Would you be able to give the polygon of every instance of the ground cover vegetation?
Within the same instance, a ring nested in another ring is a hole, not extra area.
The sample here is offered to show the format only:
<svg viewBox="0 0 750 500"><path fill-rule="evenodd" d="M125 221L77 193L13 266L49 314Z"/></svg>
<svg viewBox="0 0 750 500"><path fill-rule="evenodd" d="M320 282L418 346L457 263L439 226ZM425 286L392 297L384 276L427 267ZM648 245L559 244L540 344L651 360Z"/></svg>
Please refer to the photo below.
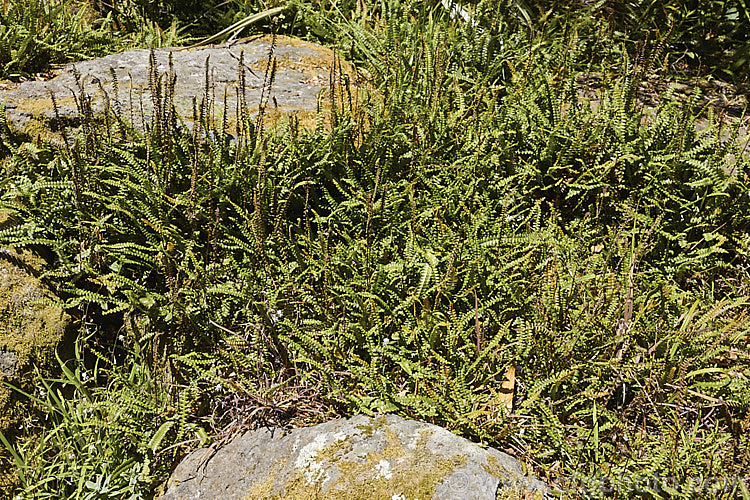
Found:
<svg viewBox="0 0 750 500"><path fill-rule="evenodd" d="M750 283L750 164L737 138L738 124L666 94L657 108L648 112L637 99L636 87L647 75L688 71L741 80L746 65L748 8L744 2L526 2L490 0L464 5L469 21L437 4L384 1L377 4L297 2L273 18L262 17L257 27L294 33L329 43L358 64L370 83L360 88L333 73L327 114L313 131L300 128L293 117L272 126L246 109L236 127L206 116L198 96L192 131L171 113L169 79L151 77L156 112L147 131L136 131L113 110L105 129L83 116L83 134L57 146L17 138L4 126L0 209L11 215L0 229L1 245L35 249L50 262L45 278L79 326L74 360L61 361L62 378L42 381L23 433L1 437L9 452L3 466L17 471L19 496L34 498L149 498L185 452L244 425L309 423L351 413L393 412L435 423L513 454L551 484L587 477L674 478L673 483L639 483L641 497L750 496L740 483L721 491L685 489L687 478L744 476L750 465L750 372L748 290ZM104 19L54 4L28 2L3 5L3 40L22 36L44 48L51 39L8 14L38 7L53 28L71 22L135 34L132 44L167 38L185 44L274 6L239 2L215 7L197 22L166 1L89 6ZM5 76L30 74L48 64L97 53L105 44L59 37L43 61L32 61L33 50L2 52ZM578 73L599 71L604 81L596 107L575 91ZM561 496L603 495L600 482L587 491L583 482ZM710 125L697 133L696 117L707 116Z"/></svg>

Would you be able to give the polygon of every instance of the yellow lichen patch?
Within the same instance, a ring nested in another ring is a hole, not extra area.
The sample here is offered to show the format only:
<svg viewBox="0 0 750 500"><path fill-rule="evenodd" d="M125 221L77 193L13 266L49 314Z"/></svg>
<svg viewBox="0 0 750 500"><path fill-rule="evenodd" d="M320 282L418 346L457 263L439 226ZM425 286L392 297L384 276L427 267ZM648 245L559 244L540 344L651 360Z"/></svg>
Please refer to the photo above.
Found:
<svg viewBox="0 0 750 500"><path fill-rule="evenodd" d="M502 466L499 462L496 457L492 456L488 456L488 464L483 465L484 469L489 473L498 478L506 478L512 475L517 477L520 480L523 476L516 474Z"/></svg>
<svg viewBox="0 0 750 500"><path fill-rule="evenodd" d="M286 465L286 461L282 460L278 460L275 464L267 473L264 480L255 484L244 498L248 500L261 499L270 498L273 494L274 487L278 471Z"/></svg>
<svg viewBox="0 0 750 500"><path fill-rule="evenodd" d="M262 124L264 132L283 132L291 128L295 128L300 131L306 131L316 130L319 126L323 132L330 132L332 128L330 112L323 108L321 112L304 110L290 109L279 106L265 111L262 120ZM237 127L237 122L232 116L227 122L226 133L234 134ZM256 126L260 123L257 117L252 121ZM217 118L217 123L222 123ZM250 111L257 113L257 110Z"/></svg>
<svg viewBox="0 0 750 500"><path fill-rule="evenodd" d="M54 111L53 100L48 98L28 98L18 101L15 113L28 116L29 120L24 125L22 129L13 131L32 141L45 142L61 145L65 142L60 129L65 128L68 132L68 138L74 137L81 120L77 113L73 116L65 115L61 118L62 123L53 124L52 115ZM97 89L93 94L87 93L92 102L105 106L112 103L111 96L105 96L101 89ZM58 109L76 109L75 98L71 95L67 97L56 97L55 99ZM102 113L94 111L92 126L103 127L107 121ZM135 96L146 91L142 86L135 86L133 90ZM109 122L114 122L110 115Z"/></svg>
<svg viewBox="0 0 750 500"><path fill-rule="evenodd" d="M377 430L385 427L386 423L386 419L382 416L378 418L369 420L373 423L362 424L357 426L358 430L362 431L361 438L368 439L372 437Z"/></svg>
<svg viewBox="0 0 750 500"><path fill-rule="evenodd" d="M305 72L315 69L325 68L327 70L332 67L335 54L333 50L314 43L296 38L280 35L276 35L276 46L286 46L299 49L306 49L312 51L315 55L308 55L298 54L297 59L293 59L285 57L279 59L277 64L288 64L290 69L295 69ZM343 60L336 56L337 63L341 65L342 72L347 73L354 73L354 66L350 63ZM270 44L273 40L273 36L267 34L257 38L253 38L252 41ZM266 68L266 60L259 62L257 66L253 68L264 72Z"/></svg>
<svg viewBox="0 0 750 500"><path fill-rule="evenodd" d="M319 95L319 111L312 111L291 109L280 106L272 106L264 111L263 122L265 131L277 131L284 126L288 126L294 121L294 126L300 130L319 130L323 132L331 132L334 124L333 108L329 89L322 89ZM337 123L354 123L358 125L352 128L360 134L354 138L356 147L361 144L363 134L369 130L370 121L366 111L361 107L366 98L363 90L355 88L351 95L339 92L336 103L336 117ZM342 100L341 95L347 96Z"/></svg>
<svg viewBox="0 0 750 500"><path fill-rule="evenodd" d="M539 492L533 492L525 491L521 488L504 487L499 489L496 495L496 500L543 500L543 495Z"/></svg>
<svg viewBox="0 0 750 500"><path fill-rule="evenodd" d="M528 500L537 499L541 500L543 494L535 492L528 492L523 487L524 476L513 472L507 469L500 464L496 457L489 455L487 464L483 464L484 469L492 475L501 480L501 485L496 495L497 500ZM503 481L507 483L510 477L512 484L503 485Z"/></svg>
<svg viewBox="0 0 750 500"><path fill-rule="evenodd" d="M33 140L48 140L61 143L63 140L61 133L50 130L50 122L49 113L54 109L52 98L28 98L19 102L16 112L21 113L28 114L30 117L29 121L24 125L23 129L13 131L28 137ZM56 104L60 107L74 103L74 99L71 95L70 97L55 97Z"/></svg>
<svg viewBox="0 0 750 500"><path fill-rule="evenodd" d="M263 126L265 131L281 130L286 127L293 126L301 130L314 130L318 121L326 122L325 115L320 115L314 111L309 111L289 110L279 107L265 112L263 118Z"/></svg>

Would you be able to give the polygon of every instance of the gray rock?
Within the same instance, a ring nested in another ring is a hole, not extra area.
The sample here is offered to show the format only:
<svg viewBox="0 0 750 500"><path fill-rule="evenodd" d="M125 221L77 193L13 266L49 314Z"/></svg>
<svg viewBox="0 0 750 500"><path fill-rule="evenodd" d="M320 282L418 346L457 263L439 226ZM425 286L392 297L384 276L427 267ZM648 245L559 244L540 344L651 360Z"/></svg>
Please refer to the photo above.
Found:
<svg viewBox="0 0 750 500"><path fill-rule="evenodd" d="M10 351L0 351L0 377L4 376L8 378L14 378L18 364L18 357L14 352Z"/></svg>
<svg viewBox="0 0 750 500"><path fill-rule="evenodd" d="M270 93L262 93L271 43L270 35L253 40L221 46L205 47L190 50L168 49L154 49L156 69L162 83L168 82L170 73L169 58L171 53L173 74L175 78L174 101L176 112L190 125L193 115L193 98L200 104L206 85L206 67L209 75L209 112L218 117L223 110L225 92L227 99L227 120L231 126L236 117L239 86L239 54L244 53L246 102L251 111L257 114L262 97L268 114L300 112L302 122L314 115L318 105L318 93L329 86L334 59L333 51L315 44L283 36L278 36L273 54L276 60L276 73ZM102 117L105 109L118 110L120 116L142 130L153 114L150 50L139 49L67 65L58 71L55 77L49 80L0 85L0 101L5 103L6 119L12 131L28 136L61 141L60 129L80 126L79 111L76 100L81 98L74 71L79 72L85 95L91 99L91 106L95 117ZM353 74L353 67L343 61L341 68L344 74ZM51 94L55 96L58 114L54 112Z"/></svg>
<svg viewBox="0 0 750 500"><path fill-rule="evenodd" d="M320 499L477 500L503 498L540 498L548 489L539 479L524 475L520 462L506 454L491 448L485 449L440 427L389 415L372 418L363 416L332 421L312 427L296 429L285 435L278 429L263 429L245 433L217 450L199 449L190 454L179 464L169 481L163 500L190 499Z"/></svg>

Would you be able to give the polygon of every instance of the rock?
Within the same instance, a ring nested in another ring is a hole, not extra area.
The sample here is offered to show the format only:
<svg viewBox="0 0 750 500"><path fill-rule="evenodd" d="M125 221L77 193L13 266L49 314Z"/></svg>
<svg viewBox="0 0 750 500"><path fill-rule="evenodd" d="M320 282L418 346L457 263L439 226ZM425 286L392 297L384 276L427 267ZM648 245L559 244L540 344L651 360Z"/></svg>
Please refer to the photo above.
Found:
<svg viewBox="0 0 750 500"><path fill-rule="evenodd" d="M734 85L717 80L693 80L675 81L663 78L657 75L651 75L639 83L636 89L636 102L643 115L643 124L652 122L656 109L666 97L682 106L689 101L697 85L702 91L693 104L694 110L700 112L695 121L695 129L699 132L709 127L707 113L710 108L716 117L716 124L722 127L720 141L727 141L731 136L733 126L738 126L737 143L746 158L750 158L750 118L744 114L750 95L747 85ZM603 96L602 74L598 73L581 73L576 79L578 98L583 102L588 101L593 112L600 107ZM735 161L733 154L728 156L729 164ZM672 91L671 95L667 93L670 88Z"/></svg>
<svg viewBox="0 0 750 500"><path fill-rule="evenodd" d="M77 69L86 95L90 97L93 114L100 119L108 105L111 111L119 110L120 116L142 130L154 112L150 80L150 50L139 49L63 66L51 80L0 85L0 102L5 102L6 119L11 130L33 139L37 137L62 142L60 131L63 127L80 127L79 111L76 102L80 93L75 76ZM230 128L236 116L240 52L244 53L246 102L252 113L258 113L272 38L268 35L250 41L188 50L170 49L154 49L156 68L162 83L168 82L170 52L175 76L174 102L177 113L190 125L193 117L193 98L200 104L206 85L206 67L208 63L210 108L216 117L223 111L225 91L227 99L227 118ZM276 73L270 93L262 95L268 114L297 112L302 122L314 120L320 91L329 87L334 55L331 50L315 44L279 35L273 53L276 60ZM336 81L345 81L353 72L352 65L336 60L337 75L346 74ZM51 92L55 97L59 116L54 113ZM116 86L112 73L116 75Z"/></svg>
<svg viewBox="0 0 750 500"><path fill-rule="evenodd" d="M22 400L26 399L1 382L7 382L31 394L40 395L34 384L36 379L35 366L46 376L59 373L59 367L55 353L65 336L70 320L67 314L59 308L37 302L54 297L34 275L41 268L41 260L27 251L18 252L0 248L0 432L11 438L18 426L28 414ZM0 445L0 491L10 491L16 474L3 468L5 449Z"/></svg>
<svg viewBox="0 0 750 500"><path fill-rule="evenodd" d="M0 379L22 387L26 391L35 392L34 387L28 387L27 378L33 375L33 364L57 366L55 351L63 339L70 320L65 312L59 308L38 302L52 299L53 295L32 273L40 264L40 260L27 251L19 252L0 248ZM14 417L18 413L12 405L14 392L3 384L0 384L0 431L5 432L9 426L16 423Z"/></svg>
<svg viewBox="0 0 750 500"><path fill-rule="evenodd" d="M15 377L16 372L18 363L17 355L13 352L0 351L0 377L4 376L11 379Z"/></svg>
<svg viewBox="0 0 750 500"><path fill-rule="evenodd" d="M199 449L187 456L174 471L162 500L193 499L304 499L317 498L351 500L358 499L389 499L494 500L498 498L540 498L547 489L539 480L524 475L520 462L506 454L491 448L485 449L440 427L389 415L372 418L363 416L332 421L308 428L298 428L285 435L280 430L267 428L244 433L217 450Z"/></svg>

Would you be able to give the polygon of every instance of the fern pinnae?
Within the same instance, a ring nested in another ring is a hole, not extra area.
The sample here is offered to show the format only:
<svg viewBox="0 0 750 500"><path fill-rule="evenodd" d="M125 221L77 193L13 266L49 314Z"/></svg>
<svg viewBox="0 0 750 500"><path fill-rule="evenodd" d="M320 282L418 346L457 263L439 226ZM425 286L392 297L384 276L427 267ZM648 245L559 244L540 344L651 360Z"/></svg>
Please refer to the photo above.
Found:
<svg viewBox="0 0 750 500"><path fill-rule="evenodd" d="M51 90L48 90L49 94L53 108L53 112L55 119L56 123L61 124L63 123L59 110L55 93ZM60 131L63 141L66 150L69 156L71 155L71 146L70 141L66 127L60 126Z"/></svg>
<svg viewBox="0 0 750 500"><path fill-rule="evenodd" d="M109 71L112 84L114 98L112 101L112 105L114 109L116 119L118 123L122 120L122 110L120 98L119 86L119 82L116 71L113 67L109 67ZM122 130L119 131L122 133Z"/></svg>
<svg viewBox="0 0 750 500"><path fill-rule="evenodd" d="M266 110L276 75L276 60L275 55L276 41L276 30L274 29L269 47L264 78L261 88L261 93L260 100L258 104L258 114L255 125L256 129L262 133L264 129L263 122Z"/></svg>

